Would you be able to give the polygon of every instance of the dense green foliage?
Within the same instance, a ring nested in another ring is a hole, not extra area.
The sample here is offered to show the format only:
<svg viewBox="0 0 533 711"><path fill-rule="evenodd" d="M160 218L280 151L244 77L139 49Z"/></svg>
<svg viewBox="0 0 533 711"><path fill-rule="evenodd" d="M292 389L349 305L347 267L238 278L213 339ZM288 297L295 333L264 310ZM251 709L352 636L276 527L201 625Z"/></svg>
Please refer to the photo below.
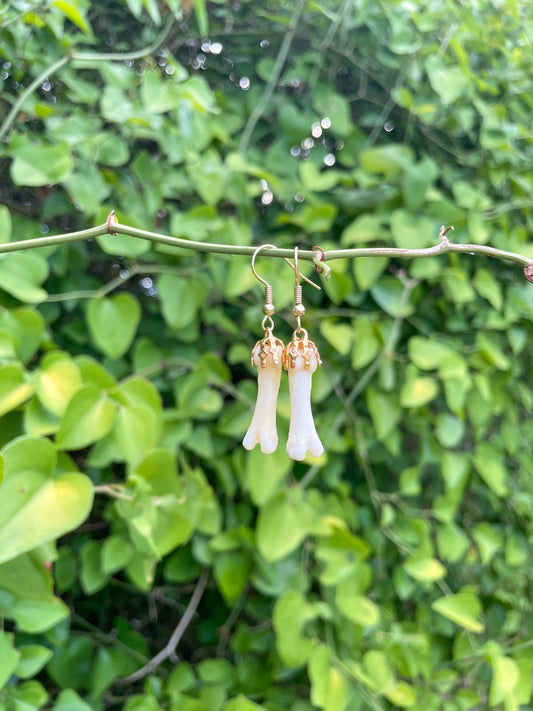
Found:
<svg viewBox="0 0 533 711"><path fill-rule="evenodd" d="M304 286L305 324L325 363L314 378L313 408L326 453L320 461L292 462L284 452L289 416L288 389L283 381L278 406L279 449L273 456L241 448L257 387L248 354L260 334L262 294L246 258L199 254L112 234L93 241L0 255L0 615L0 710L5 711L105 709L193 711L351 711L405 707L418 711L532 708L533 633L531 551L533 520L531 351L533 291L519 269L480 257L451 255L409 262L379 258L332 262L333 274L320 293ZM425 247L437 242L441 223L455 225L454 239L530 254L532 61L528 2L352 0L241 2L6 0L0 9L0 136L0 243L102 224L113 207L123 223L194 240L240 245ZM290 339L293 272L280 261L260 256L257 269L274 285L277 335ZM174 654L167 644L187 606L208 584ZM167 652L142 678L122 683L162 650Z"/></svg>

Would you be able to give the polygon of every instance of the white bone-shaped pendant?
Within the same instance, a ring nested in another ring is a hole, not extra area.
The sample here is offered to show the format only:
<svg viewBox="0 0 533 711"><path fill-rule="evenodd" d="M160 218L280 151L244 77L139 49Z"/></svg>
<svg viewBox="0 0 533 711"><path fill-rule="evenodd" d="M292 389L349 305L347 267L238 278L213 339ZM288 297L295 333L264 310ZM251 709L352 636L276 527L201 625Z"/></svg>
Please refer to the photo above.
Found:
<svg viewBox="0 0 533 711"><path fill-rule="evenodd" d="M276 406L281 377L282 364L283 344L280 340L272 335L271 329L266 329L264 338L256 344L252 352L252 365L258 365L258 393L254 412L250 426L243 440L244 449L251 450L259 443L261 452L266 454L275 452L278 444L278 439L276 423Z"/></svg>
<svg viewBox="0 0 533 711"><path fill-rule="evenodd" d="M298 461L303 460L308 449L312 456L317 457L323 454L324 449L315 428L311 407L311 398L312 376L321 362L318 350L313 342L308 339L308 335L304 328L298 328L293 335L293 339L285 348L283 354L283 365L288 370L291 411L289 433L286 449L291 458Z"/></svg>

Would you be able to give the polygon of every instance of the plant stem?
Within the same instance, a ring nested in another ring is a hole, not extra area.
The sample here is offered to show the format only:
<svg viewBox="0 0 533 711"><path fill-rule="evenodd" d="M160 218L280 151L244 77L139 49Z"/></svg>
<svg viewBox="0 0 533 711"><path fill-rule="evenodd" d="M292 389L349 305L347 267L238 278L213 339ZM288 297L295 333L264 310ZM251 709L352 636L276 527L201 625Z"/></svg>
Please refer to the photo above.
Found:
<svg viewBox="0 0 533 711"><path fill-rule="evenodd" d="M0 128L0 141L8 131L25 101L46 79L70 61L70 56L66 55L53 64L48 67L36 77L26 89L22 92L14 103L11 109Z"/></svg>
<svg viewBox="0 0 533 711"><path fill-rule="evenodd" d="M154 43L138 51L125 53L110 53L72 52L64 56L42 71L20 95L17 99L0 127L0 142L13 123L18 113L28 97L41 85L44 80L48 78L69 62L86 64L89 63L107 61L130 61L144 57L156 51L166 39L169 34L174 22L172 17Z"/></svg>
<svg viewBox="0 0 533 711"><path fill-rule="evenodd" d="M244 153L248 147L253 131L257 123L263 114L273 93L288 55L295 34L298 26L298 22L304 5L305 0L300 0L295 8L291 18L289 27L284 37L269 80L257 104L248 119L243 131L239 145L239 153Z"/></svg>
<svg viewBox="0 0 533 711"><path fill-rule="evenodd" d="M174 657L176 649L182 637L192 620L195 614L202 597L209 578L209 571L205 568L201 573L188 605L183 615L178 623L165 647L140 669L128 676L117 680L116 684L131 684L141 679L150 674L157 668L167 659Z"/></svg>
<svg viewBox="0 0 533 711"><path fill-rule="evenodd" d="M533 263L532 258L522 254L505 251L485 245L450 243L446 238L442 238L438 244L432 247L420 249L409 249L389 247L357 248L324 251L322 260L318 260L318 253L312 250L299 250L298 259L314 262L318 267L322 262L363 257L385 257L409 259L430 257L445 254L456 253L486 256L514 263L525 267ZM123 234L192 251L233 256L252 256L257 249L257 245L247 246L239 246L206 242L201 242L174 237L140 229L117 223L111 223L111 232ZM109 233L109 226L105 223L96 227L81 231L32 239L0 244L0 254L85 240ZM294 249L277 248L262 251L262 257L289 258L294 257Z"/></svg>

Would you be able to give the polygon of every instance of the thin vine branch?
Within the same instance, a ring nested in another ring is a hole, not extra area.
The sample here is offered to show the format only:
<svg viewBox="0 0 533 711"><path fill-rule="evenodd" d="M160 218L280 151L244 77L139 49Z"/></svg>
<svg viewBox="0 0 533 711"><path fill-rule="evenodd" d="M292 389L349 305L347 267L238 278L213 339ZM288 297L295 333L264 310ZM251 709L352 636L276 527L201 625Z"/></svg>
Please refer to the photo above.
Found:
<svg viewBox="0 0 533 711"><path fill-rule="evenodd" d="M246 151L254 129L257 123L263 114L272 95L286 60L298 26L298 22L306 0L300 0L295 8L290 21L289 27L284 37L269 80L257 104L249 117L242 134L239 146L239 152L243 153Z"/></svg>
<svg viewBox="0 0 533 711"><path fill-rule="evenodd" d="M164 648L140 669L128 676L117 680L116 683L121 685L133 683L141 679L150 674L167 659L175 657L175 651L182 637L189 625L201 600L209 578L209 571L205 568L200 575L187 607L185 611Z"/></svg>
<svg viewBox="0 0 533 711"><path fill-rule="evenodd" d="M533 259L526 255L510 252L486 245L453 243L449 241L446 235L450 228L441 227L438 244L428 248L412 249L389 247L353 248L323 251L320 247L316 250L299 250L298 259L313 262L319 272L322 268L326 270L325 279L330 270L324 262L342 259L377 256L409 259L431 257L446 254L455 253L486 256L521 265L529 281L533 281ZM252 256L258 246L240 246L189 240L135 228L116 222L113 210L106 223L86 230L0 244L0 254L64 244L90 239L107 234L122 234L183 249L204 253L222 254L229 256ZM277 258L292 258L295 250L288 248L276 248L262 251L262 257Z"/></svg>
<svg viewBox="0 0 533 711"><path fill-rule="evenodd" d="M81 64L82 66L96 62L107 61L132 61L152 54L164 43L170 32L175 20L172 16L157 39L150 45L140 50L126 53L103 53L81 52L70 52L43 70L18 97L0 127L0 141L5 136L28 97L48 78L69 62Z"/></svg>

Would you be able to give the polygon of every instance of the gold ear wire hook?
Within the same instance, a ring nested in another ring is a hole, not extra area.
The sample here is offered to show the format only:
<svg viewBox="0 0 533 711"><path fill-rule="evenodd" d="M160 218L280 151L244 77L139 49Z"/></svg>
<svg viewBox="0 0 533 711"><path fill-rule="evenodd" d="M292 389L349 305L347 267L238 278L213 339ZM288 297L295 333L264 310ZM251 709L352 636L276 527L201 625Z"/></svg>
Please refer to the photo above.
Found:
<svg viewBox="0 0 533 711"><path fill-rule="evenodd" d="M297 245L294 249L294 266L292 265L294 269L295 275L294 302L293 313L297 320L297 331L301 331L301 318L305 313L305 307L302 301L302 287L300 283L300 276L298 261L298 249Z"/></svg>
<svg viewBox="0 0 533 711"><path fill-rule="evenodd" d="M258 274L255 268L255 260L257 256L261 251L265 249L270 248L276 249L275 245L269 244L263 244L258 247L254 252L252 256L251 264L251 268L254 275L266 288L270 286L267 281Z"/></svg>
<svg viewBox="0 0 533 711"><path fill-rule="evenodd" d="M263 244L254 251L251 262L251 268L254 275L265 287L265 302L262 308L262 310L266 317L271 317L275 312L275 308L273 302L272 286L263 278L257 273L255 266L255 260L257 256L262 250L270 248L276 249L275 245L269 244ZM271 328L272 326L272 319L270 319Z"/></svg>
<svg viewBox="0 0 533 711"><path fill-rule="evenodd" d="M270 297L270 301L266 299L270 304L272 301L272 287L267 281L258 274L255 268L255 259L260 252L265 249L277 249L276 245L268 244L262 244L253 253L251 264L251 268L254 275L265 287L265 295ZM300 273L298 268L297 280L299 285L299 279L302 279L311 286L320 291L321 287ZM296 268L287 257L284 257L284 261L296 272ZM298 247L295 247L295 262L297 262L298 256L297 258ZM267 295L267 289L269 289L269 293Z"/></svg>

